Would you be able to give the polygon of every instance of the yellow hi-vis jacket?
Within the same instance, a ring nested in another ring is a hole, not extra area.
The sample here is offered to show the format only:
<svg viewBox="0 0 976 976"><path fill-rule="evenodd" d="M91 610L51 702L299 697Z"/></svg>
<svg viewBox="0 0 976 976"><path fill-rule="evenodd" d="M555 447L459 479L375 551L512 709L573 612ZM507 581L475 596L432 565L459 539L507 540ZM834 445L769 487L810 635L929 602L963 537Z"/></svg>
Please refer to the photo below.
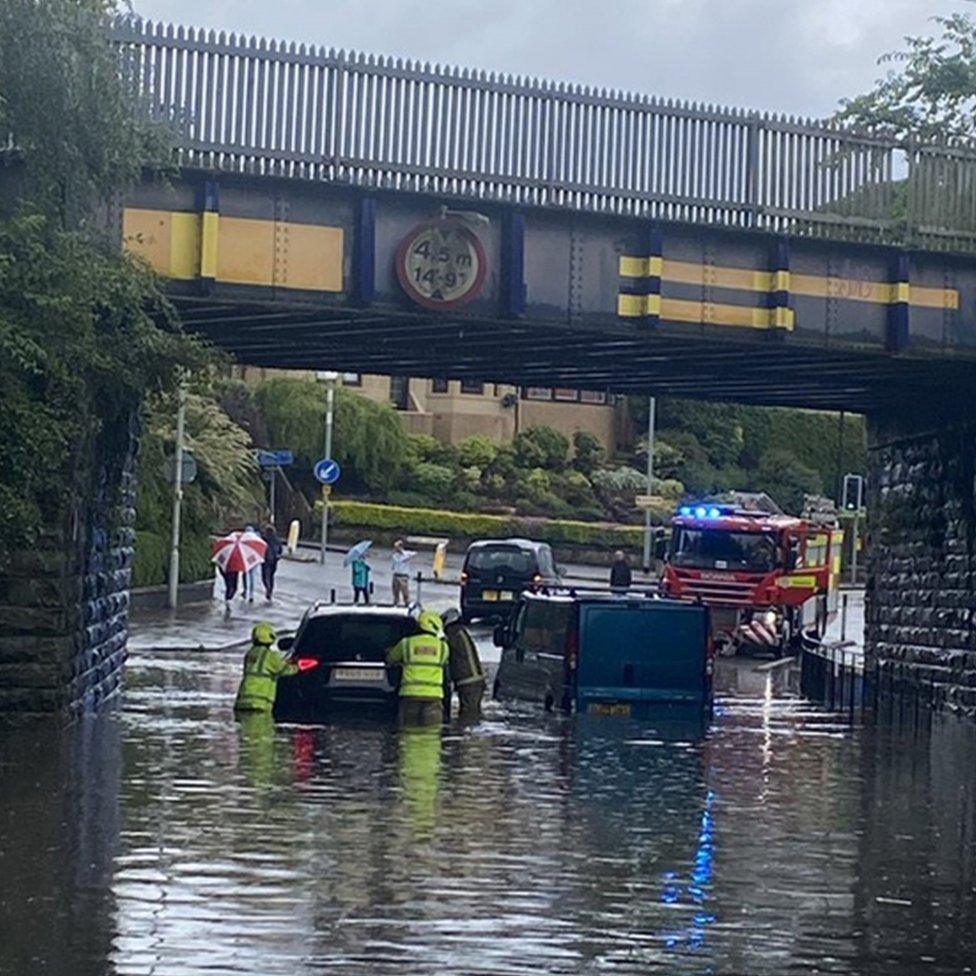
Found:
<svg viewBox="0 0 976 976"><path fill-rule="evenodd" d="M277 681L280 676L299 673L297 666L289 664L283 654L273 646L255 643L247 652L244 663L244 674L239 687L234 707L238 711L251 711L272 712L276 695Z"/></svg>
<svg viewBox="0 0 976 976"><path fill-rule="evenodd" d="M388 652L387 661L390 665L402 664L402 675L399 693L401 697L439 700L443 699L444 670L449 657L448 645L443 638L429 633L421 633L401 640Z"/></svg>

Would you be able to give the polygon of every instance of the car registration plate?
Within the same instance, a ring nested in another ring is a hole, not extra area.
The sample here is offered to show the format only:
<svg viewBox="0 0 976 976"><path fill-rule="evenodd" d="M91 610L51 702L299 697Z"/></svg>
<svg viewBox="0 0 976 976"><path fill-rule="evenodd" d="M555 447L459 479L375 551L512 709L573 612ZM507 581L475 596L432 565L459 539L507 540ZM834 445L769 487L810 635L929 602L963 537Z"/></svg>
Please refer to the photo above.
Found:
<svg viewBox="0 0 976 976"><path fill-rule="evenodd" d="M483 598L486 602L509 601L513 599L514 594L510 591L484 590L483 593Z"/></svg>
<svg viewBox="0 0 976 976"><path fill-rule="evenodd" d="M589 702L587 710L588 714L620 716L629 716L631 713L631 705L627 703Z"/></svg>
<svg viewBox="0 0 976 976"><path fill-rule="evenodd" d="M334 679L341 681L372 682L378 682L383 680L385 673L384 669L380 668L336 667L333 672Z"/></svg>

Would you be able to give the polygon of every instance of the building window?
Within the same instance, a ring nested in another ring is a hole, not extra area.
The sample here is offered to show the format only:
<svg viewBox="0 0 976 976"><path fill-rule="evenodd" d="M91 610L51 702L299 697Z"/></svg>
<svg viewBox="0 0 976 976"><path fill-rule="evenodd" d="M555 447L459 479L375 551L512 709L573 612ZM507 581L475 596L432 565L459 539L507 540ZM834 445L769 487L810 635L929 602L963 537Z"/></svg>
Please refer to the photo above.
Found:
<svg viewBox="0 0 976 976"><path fill-rule="evenodd" d="M522 393L523 399L530 400L552 400L552 390L549 388L535 387L524 387Z"/></svg>
<svg viewBox="0 0 976 976"><path fill-rule="evenodd" d="M580 391L580 402L588 404L605 405L608 401L606 392L590 391Z"/></svg>
<svg viewBox="0 0 976 976"><path fill-rule="evenodd" d="M401 376L390 376L390 402L399 410L409 410L409 378Z"/></svg>
<svg viewBox="0 0 976 976"><path fill-rule="evenodd" d="M431 381L430 392L434 394L447 394L449 391L449 381L446 379L432 379Z"/></svg>
<svg viewBox="0 0 976 976"><path fill-rule="evenodd" d="M484 391L484 383L468 380L462 380L460 384L460 392L463 394L482 395Z"/></svg>
<svg viewBox="0 0 976 976"><path fill-rule="evenodd" d="M553 398L558 401L565 402L577 402L579 398L579 394L577 390L564 388L557 388L553 390Z"/></svg>
<svg viewBox="0 0 976 976"><path fill-rule="evenodd" d="M352 372L342 373L342 382L344 386L348 386L357 387L362 386L362 375L359 373Z"/></svg>

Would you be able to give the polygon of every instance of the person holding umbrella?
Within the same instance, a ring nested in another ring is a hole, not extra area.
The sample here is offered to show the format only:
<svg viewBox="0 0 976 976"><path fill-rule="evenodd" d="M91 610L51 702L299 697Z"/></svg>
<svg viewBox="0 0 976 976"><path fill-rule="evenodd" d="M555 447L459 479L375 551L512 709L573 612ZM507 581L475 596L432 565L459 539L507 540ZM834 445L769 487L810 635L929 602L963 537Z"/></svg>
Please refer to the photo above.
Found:
<svg viewBox="0 0 976 976"><path fill-rule="evenodd" d="M240 574L246 574L262 565L267 551L267 543L255 533L233 532L213 544L213 559L225 580L225 605L228 615L230 611L230 602L236 590Z"/></svg>
<svg viewBox="0 0 976 976"><path fill-rule="evenodd" d="M370 576L372 569L366 558L366 554L372 544L371 540L363 540L351 548L344 558L343 563L344 567L351 567L351 580L353 591L353 603L358 604L361 595L365 604L370 604L369 587Z"/></svg>

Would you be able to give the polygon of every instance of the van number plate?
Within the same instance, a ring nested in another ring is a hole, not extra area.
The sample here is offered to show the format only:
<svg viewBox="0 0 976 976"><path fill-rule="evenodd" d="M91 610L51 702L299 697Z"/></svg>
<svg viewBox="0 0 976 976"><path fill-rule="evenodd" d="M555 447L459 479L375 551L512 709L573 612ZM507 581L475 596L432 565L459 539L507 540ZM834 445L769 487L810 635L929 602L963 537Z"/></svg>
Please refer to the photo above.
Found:
<svg viewBox="0 0 976 976"><path fill-rule="evenodd" d="M509 591L485 590L483 592L483 599L488 602L503 601L511 601L513 598L513 593Z"/></svg>
<svg viewBox="0 0 976 976"><path fill-rule="evenodd" d="M370 682L384 680L384 669L374 668L338 667L333 670L334 679L342 681L365 681Z"/></svg>
<svg viewBox="0 0 976 976"><path fill-rule="evenodd" d="M588 714L620 716L629 716L631 713L631 704L624 703L589 702L587 710Z"/></svg>

